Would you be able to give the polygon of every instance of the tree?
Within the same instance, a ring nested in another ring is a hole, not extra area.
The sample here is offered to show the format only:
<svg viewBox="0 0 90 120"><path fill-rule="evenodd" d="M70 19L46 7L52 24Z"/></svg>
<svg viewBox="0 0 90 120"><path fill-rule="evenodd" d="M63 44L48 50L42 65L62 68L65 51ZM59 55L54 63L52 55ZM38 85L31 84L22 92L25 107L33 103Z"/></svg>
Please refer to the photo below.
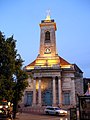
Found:
<svg viewBox="0 0 90 120"><path fill-rule="evenodd" d="M8 101L13 102L14 117L14 119L16 114L18 102L21 100L23 93L23 92L27 86L28 85L26 80L28 77L25 71L23 71L22 66L23 66L23 62L24 62L21 57L20 54L17 53L16 46L16 40L13 39L13 36L10 37L6 39L2 32L0 32L0 100L5 99Z"/></svg>

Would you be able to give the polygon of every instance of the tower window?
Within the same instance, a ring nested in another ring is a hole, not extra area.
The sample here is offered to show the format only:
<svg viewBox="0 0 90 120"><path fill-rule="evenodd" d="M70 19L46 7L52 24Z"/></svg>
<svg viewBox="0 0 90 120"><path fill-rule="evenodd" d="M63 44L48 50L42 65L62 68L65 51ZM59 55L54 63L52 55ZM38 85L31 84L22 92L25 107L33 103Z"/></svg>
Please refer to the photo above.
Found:
<svg viewBox="0 0 90 120"><path fill-rule="evenodd" d="M45 43L50 43L50 32L48 31L46 32L45 33Z"/></svg>

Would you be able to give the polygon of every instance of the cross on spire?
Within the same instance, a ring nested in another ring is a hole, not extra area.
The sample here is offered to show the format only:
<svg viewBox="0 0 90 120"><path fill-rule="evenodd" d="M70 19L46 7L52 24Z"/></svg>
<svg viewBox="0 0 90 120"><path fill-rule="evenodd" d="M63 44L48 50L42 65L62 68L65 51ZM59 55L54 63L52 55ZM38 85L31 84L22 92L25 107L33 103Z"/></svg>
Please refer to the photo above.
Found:
<svg viewBox="0 0 90 120"><path fill-rule="evenodd" d="M49 15L50 17L50 10L49 9L46 11L48 17Z"/></svg>
<svg viewBox="0 0 90 120"><path fill-rule="evenodd" d="M51 20L50 15L50 10L45 11L47 12L47 15L45 20L50 21Z"/></svg>

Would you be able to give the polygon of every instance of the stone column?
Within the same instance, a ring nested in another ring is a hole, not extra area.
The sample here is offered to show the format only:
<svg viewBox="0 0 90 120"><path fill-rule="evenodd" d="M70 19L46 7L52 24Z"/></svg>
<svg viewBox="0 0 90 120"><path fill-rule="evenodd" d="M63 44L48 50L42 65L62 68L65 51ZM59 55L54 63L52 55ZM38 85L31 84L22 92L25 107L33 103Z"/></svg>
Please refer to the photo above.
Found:
<svg viewBox="0 0 90 120"><path fill-rule="evenodd" d="M71 103L73 106L76 105L76 101L75 94L75 82L73 78L71 81L72 89L71 90L72 96L71 97L72 101L71 102L73 103Z"/></svg>
<svg viewBox="0 0 90 120"><path fill-rule="evenodd" d="M41 80L39 78L39 80L38 83L39 81L38 88L38 105L41 106Z"/></svg>
<svg viewBox="0 0 90 120"><path fill-rule="evenodd" d="M59 76L58 79L58 94L59 106L63 105L62 104L62 91L61 84L61 80Z"/></svg>
<svg viewBox="0 0 90 120"><path fill-rule="evenodd" d="M56 104L56 86L55 77L53 77L53 106L57 105Z"/></svg>
<svg viewBox="0 0 90 120"><path fill-rule="evenodd" d="M33 104L31 105L35 106L36 104L36 80L33 80Z"/></svg>

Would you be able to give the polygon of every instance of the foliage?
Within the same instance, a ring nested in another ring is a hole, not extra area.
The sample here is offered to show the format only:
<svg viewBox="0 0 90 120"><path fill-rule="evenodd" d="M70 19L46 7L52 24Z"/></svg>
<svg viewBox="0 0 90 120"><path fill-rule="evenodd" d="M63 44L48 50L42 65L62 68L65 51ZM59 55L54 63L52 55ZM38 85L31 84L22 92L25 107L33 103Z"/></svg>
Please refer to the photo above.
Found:
<svg viewBox="0 0 90 120"><path fill-rule="evenodd" d="M23 93L24 90L27 86L28 85L26 80L28 76L27 75L22 69L23 62L24 62L21 57L20 54L17 54L16 45L16 40L13 39L13 36L10 37L6 39L2 32L0 32L0 100L5 99L8 101L14 102L12 101L16 100L18 104L19 99L20 100L21 100Z"/></svg>

